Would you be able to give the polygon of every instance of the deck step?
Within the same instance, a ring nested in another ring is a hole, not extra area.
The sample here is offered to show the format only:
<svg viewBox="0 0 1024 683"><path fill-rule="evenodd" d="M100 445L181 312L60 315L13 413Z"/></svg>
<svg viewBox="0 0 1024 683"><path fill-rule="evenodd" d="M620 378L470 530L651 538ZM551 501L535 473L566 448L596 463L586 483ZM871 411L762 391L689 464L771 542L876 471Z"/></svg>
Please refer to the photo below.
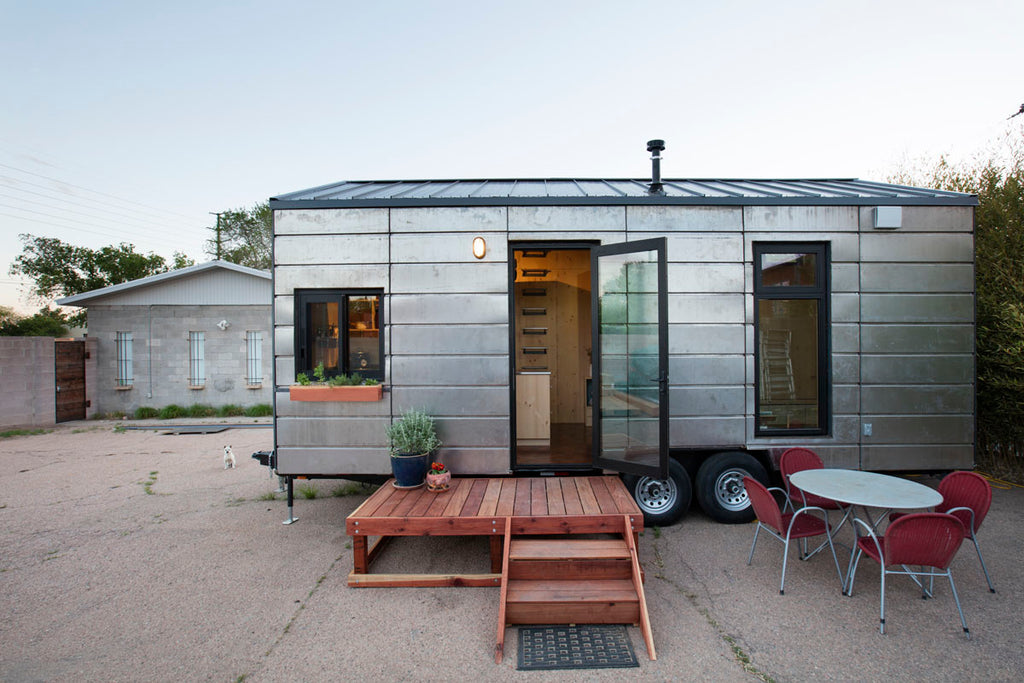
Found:
<svg viewBox="0 0 1024 683"><path fill-rule="evenodd" d="M630 550L623 539L528 539L514 538L510 544L508 574L510 580L549 580L578 581L612 579L629 579L631 575Z"/></svg>
<svg viewBox="0 0 1024 683"><path fill-rule="evenodd" d="M640 616L639 600L632 581L628 579L564 580L540 579L509 579L508 584L505 623L514 624L620 623L638 623Z"/></svg>

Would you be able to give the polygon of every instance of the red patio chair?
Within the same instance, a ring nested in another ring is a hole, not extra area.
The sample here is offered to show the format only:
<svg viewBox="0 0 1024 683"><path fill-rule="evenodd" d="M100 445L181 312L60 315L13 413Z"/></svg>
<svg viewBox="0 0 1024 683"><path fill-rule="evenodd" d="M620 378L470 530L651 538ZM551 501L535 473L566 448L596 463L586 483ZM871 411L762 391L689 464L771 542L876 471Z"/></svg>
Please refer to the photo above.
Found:
<svg viewBox="0 0 1024 683"><path fill-rule="evenodd" d="M838 525L832 528L832 537L846 523L850 516L852 506L844 506L836 501L803 491L790 483L790 476L797 472L812 469L823 469L824 465L819 456L813 451L806 448L797 447L787 449L781 456L779 462L779 468L791 506L798 502L806 506L818 507L827 511L832 510L842 511L843 515ZM804 560L822 550L824 543L809 554L805 553Z"/></svg>
<svg viewBox="0 0 1024 683"><path fill-rule="evenodd" d="M964 524L966 537L972 540L991 593L995 591L985 564L976 535L991 506L992 492L989 482L982 476L974 472L962 471L954 471L943 478L938 487L938 491L943 497L943 502L935 508L935 512L947 513L956 516ZM890 522L906 515L906 513L893 513L890 517Z"/></svg>
<svg viewBox="0 0 1024 683"><path fill-rule="evenodd" d="M965 529L961 520L950 514L933 512L906 514L890 523L883 536L877 536L870 525L858 519L852 520L856 530L859 525L867 531L866 535L858 537L847 583L846 594L852 595L856 570L861 556L865 553L881 565L880 614L880 632L885 634L885 586L886 576L892 574L908 575L923 589L923 584L917 577L932 579L938 576L944 576L948 578L964 632L969 640L970 634L963 613L950 569L950 565L965 536ZM917 570L910 569L911 565L921 568ZM926 589L925 596L931 596L930 591Z"/></svg>
<svg viewBox="0 0 1024 683"><path fill-rule="evenodd" d="M766 488L759 482L749 477L744 477L744 486L757 518L757 525L747 564L751 564L760 530L764 529L773 537L781 541L785 546L783 559L782 576L780 584L780 595L784 595L784 586L790 540L825 535L827 544L830 548L841 584L843 583L843 577L831 538L827 515L823 509L810 506L805 506L794 512L785 513L770 491L778 491L785 496L785 491L780 488ZM814 516L814 512L820 513L821 518Z"/></svg>

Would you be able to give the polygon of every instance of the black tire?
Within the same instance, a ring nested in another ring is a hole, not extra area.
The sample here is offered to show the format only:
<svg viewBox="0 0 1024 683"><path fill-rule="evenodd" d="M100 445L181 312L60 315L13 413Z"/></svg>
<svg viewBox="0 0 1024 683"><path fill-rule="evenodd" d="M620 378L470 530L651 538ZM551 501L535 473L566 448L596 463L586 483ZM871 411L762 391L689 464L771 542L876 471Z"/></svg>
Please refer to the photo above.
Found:
<svg viewBox="0 0 1024 683"><path fill-rule="evenodd" d="M689 476L684 467L673 459L669 459L669 478L664 480L643 476L625 475L623 479L630 493L643 513L645 526L666 526L676 523L686 514L692 500L692 489Z"/></svg>
<svg viewBox="0 0 1024 683"><path fill-rule="evenodd" d="M746 523L752 521L755 516L742 483L743 476L749 476L768 486L768 476L764 467L752 456L743 452L734 451L718 453L710 457L702 463L697 473L695 490L700 507L714 520L723 523Z"/></svg>

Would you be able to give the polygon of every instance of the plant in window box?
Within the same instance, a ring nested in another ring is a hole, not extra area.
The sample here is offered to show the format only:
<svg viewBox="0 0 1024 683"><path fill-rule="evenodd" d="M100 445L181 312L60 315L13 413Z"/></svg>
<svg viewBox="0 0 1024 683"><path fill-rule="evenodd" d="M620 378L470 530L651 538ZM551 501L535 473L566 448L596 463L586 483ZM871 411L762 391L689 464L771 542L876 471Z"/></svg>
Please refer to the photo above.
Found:
<svg viewBox="0 0 1024 683"><path fill-rule="evenodd" d="M409 409L399 418L386 427L386 435L389 440L392 469L395 480L393 484L396 488L415 488L423 485L431 456L442 444L437 435L434 420L424 412L414 409Z"/></svg>
<svg viewBox="0 0 1024 683"><path fill-rule="evenodd" d="M311 380L306 373L297 373L296 384L292 385L289 392L291 401L374 401L381 400L383 388L376 379L365 379L358 373L349 376L344 373L328 378L322 362L313 371L315 381Z"/></svg>

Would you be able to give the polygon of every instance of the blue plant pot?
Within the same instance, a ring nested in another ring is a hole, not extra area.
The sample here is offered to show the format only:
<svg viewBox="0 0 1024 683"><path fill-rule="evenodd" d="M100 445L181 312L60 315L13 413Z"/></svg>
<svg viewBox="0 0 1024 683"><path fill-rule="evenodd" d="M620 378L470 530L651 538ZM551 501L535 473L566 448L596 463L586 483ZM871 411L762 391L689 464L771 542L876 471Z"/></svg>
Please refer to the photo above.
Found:
<svg viewBox="0 0 1024 683"><path fill-rule="evenodd" d="M391 455L392 472L395 479L393 485L397 488L416 488L424 484L430 453L408 454Z"/></svg>

